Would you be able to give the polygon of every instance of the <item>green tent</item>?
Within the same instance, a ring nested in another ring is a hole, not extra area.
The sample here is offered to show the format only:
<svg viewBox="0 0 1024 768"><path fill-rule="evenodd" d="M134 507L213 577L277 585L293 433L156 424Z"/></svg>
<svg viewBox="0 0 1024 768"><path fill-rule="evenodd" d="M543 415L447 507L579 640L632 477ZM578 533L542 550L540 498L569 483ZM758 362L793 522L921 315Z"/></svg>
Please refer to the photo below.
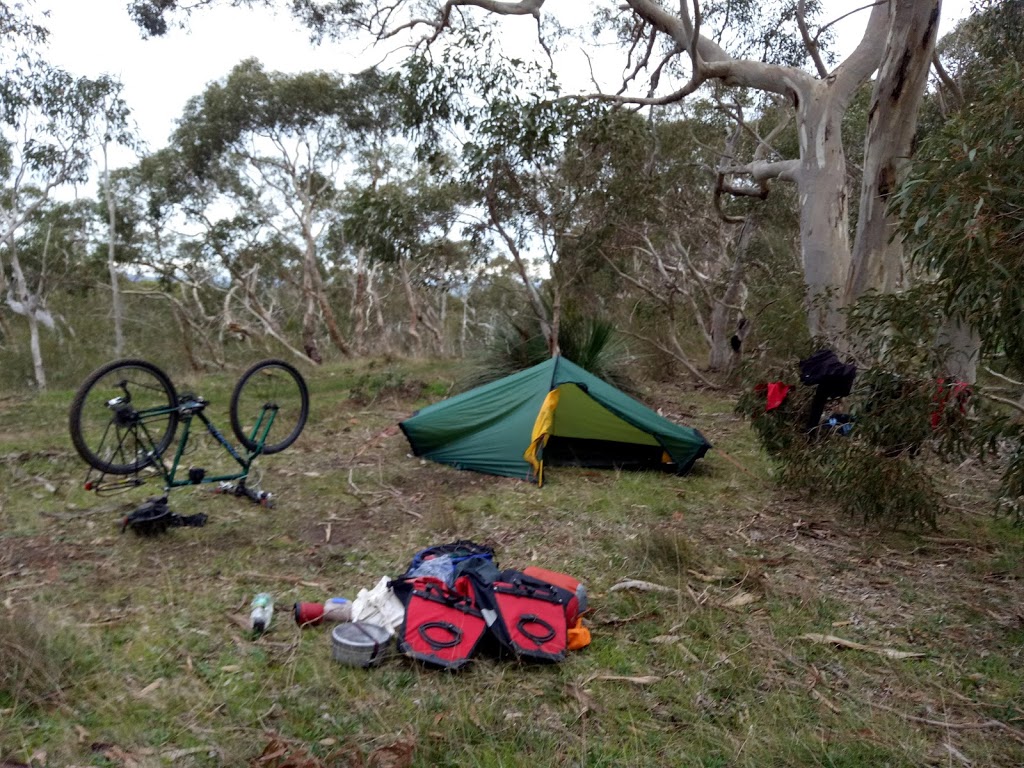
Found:
<svg viewBox="0 0 1024 768"><path fill-rule="evenodd" d="M684 474L711 446L697 430L675 424L563 357L556 356L538 365L427 407L400 423L415 455L463 469L519 478L542 483L544 465L568 465L594 467L658 468Z"/></svg>

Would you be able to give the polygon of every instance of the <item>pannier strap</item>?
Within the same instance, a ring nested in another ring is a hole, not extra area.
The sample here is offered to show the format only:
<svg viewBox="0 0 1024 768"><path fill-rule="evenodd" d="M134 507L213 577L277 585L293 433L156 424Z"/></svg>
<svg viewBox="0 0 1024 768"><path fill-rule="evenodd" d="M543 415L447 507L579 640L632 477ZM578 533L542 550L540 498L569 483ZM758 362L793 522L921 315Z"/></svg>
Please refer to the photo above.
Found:
<svg viewBox="0 0 1024 768"><path fill-rule="evenodd" d="M558 604L563 604L562 595L554 589L546 585L537 585L524 582L518 578L510 582L498 582L493 585L494 591L498 593L539 598L547 602Z"/></svg>
<svg viewBox="0 0 1024 768"><path fill-rule="evenodd" d="M423 640L435 651L441 649L454 647L461 643L463 636L463 631L455 625L449 622L444 622L434 621L425 623L419 626L417 632ZM449 637L447 640L441 640L431 634L430 630L438 630L438 629L448 633Z"/></svg>
<svg viewBox="0 0 1024 768"><path fill-rule="evenodd" d="M429 601L455 607L466 612L474 610L473 601L464 595L450 590L443 583L435 581L427 581L421 584L417 584L413 594Z"/></svg>
<svg viewBox="0 0 1024 768"><path fill-rule="evenodd" d="M525 614L519 618L517 625L517 629L526 637L534 642L539 646L551 641L556 637L556 630L550 623L533 614ZM542 633L532 631L527 627L540 626L546 631Z"/></svg>

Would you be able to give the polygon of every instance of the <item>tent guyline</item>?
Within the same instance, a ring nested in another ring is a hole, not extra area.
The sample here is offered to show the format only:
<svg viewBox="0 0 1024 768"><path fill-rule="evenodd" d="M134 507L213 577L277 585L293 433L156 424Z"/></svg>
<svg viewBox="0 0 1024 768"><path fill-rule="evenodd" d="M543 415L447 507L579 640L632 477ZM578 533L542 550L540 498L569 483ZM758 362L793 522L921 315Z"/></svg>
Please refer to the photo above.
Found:
<svg viewBox="0 0 1024 768"><path fill-rule="evenodd" d="M564 357L556 356L540 364L421 409L399 424L416 456L463 469L518 478L543 485L545 466L570 466L631 469L658 469L684 475L712 447L698 430L672 422Z"/></svg>

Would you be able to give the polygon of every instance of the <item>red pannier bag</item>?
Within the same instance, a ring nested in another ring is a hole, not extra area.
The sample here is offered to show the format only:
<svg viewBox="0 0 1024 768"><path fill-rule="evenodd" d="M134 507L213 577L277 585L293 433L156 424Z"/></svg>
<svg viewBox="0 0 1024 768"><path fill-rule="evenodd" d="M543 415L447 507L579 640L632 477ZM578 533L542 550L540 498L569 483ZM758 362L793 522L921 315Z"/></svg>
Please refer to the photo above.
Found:
<svg viewBox="0 0 1024 768"><path fill-rule="evenodd" d="M584 626L582 617L589 611L586 587L576 578L567 574L531 565L524 568L523 573L527 575L565 589L572 595L566 605L566 619L568 630L568 650L579 650L589 645L591 641L590 631Z"/></svg>
<svg viewBox="0 0 1024 768"><path fill-rule="evenodd" d="M438 578L420 577L400 583L392 582L397 594L405 597L406 608L405 619L398 635L398 648L400 652L425 663L454 670L460 669L468 664L487 628L483 615L474 603L473 592L468 578L462 577L456 580L454 589Z"/></svg>
<svg viewBox="0 0 1024 768"><path fill-rule="evenodd" d="M576 596L567 590L515 570L505 570L499 579L488 585L477 582L479 604L493 635L504 649L512 652L518 659L528 661L555 662L563 660L566 656L568 627L566 617L566 606Z"/></svg>

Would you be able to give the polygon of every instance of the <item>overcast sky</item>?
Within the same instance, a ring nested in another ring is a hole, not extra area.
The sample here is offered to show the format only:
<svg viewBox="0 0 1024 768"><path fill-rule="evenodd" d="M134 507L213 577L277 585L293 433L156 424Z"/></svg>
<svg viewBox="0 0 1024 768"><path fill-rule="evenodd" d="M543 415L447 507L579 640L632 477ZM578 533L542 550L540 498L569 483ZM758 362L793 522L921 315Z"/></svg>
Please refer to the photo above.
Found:
<svg viewBox="0 0 1024 768"><path fill-rule="evenodd" d="M320 69L352 73L380 61L383 52L351 43L311 45L306 32L286 14L276 15L264 9L241 10L223 7L196 13L189 30L171 29L166 37L144 40L126 12L127 0L37 0L37 9L52 12L46 24L51 31L50 60L79 75L94 76L105 73L119 78L125 87L123 93L144 140L155 150L164 145L188 98L200 93L208 83L224 77L236 63L251 56L260 59L268 70L291 72ZM868 11L862 11L841 25L839 51L851 49L862 33ZM945 0L940 34L947 32L967 11L969 0ZM507 19L510 34L532 39L535 29L531 18ZM854 0L824 0L834 10L825 16L832 19L863 4Z"/></svg>

